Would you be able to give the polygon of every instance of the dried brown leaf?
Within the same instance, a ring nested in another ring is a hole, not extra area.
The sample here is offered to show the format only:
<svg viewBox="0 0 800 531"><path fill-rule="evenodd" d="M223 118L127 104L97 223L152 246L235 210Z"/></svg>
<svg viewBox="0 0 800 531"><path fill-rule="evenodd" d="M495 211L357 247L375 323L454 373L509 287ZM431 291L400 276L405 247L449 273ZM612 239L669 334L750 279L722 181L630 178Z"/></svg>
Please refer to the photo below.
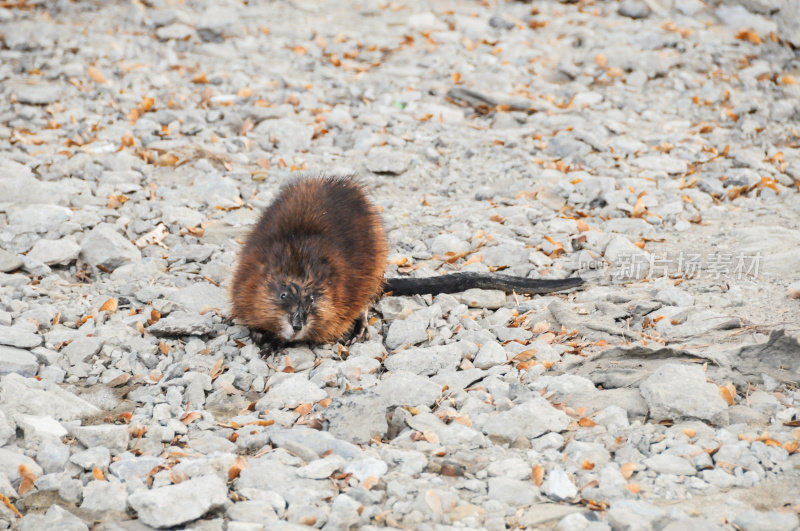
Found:
<svg viewBox="0 0 800 531"><path fill-rule="evenodd" d="M223 371L223 367L224 357L220 357L215 363L210 372L210 377L211 375L212 380L217 378Z"/></svg>
<svg viewBox="0 0 800 531"><path fill-rule="evenodd" d="M736 395L736 391L734 385L730 383L720 387L719 391L720 395L726 403L730 406L734 404Z"/></svg>
<svg viewBox="0 0 800 531"><path fill-rule="evenodd" d="M99 84L106 84L107 80L103 73L97 68L92 66L87 69L88 76L96 83Z"/></svg>
<svg viewBox="0 0 800 531"><path fill-rule="evenodd" d="M635 471L636 467L635 463L627 462L620 467L620 471L622 475L626 480L630 478L634 471Z"/></svg>
<svg viewBox="0 0 800 531"><path fill-rule="evenodd" d="M106 300L103 304L99 309L100 311L104 311L109 314L115 314L118 308L118 301L114 297L110 299Z"/></svg>
<svg viewBox="0 0 800 531"><path fill-rule="evenodd" d="M532 480L537 487L540 487L542 484L544 476L544 468L539 465L534 465L532 468Z"/></svg>

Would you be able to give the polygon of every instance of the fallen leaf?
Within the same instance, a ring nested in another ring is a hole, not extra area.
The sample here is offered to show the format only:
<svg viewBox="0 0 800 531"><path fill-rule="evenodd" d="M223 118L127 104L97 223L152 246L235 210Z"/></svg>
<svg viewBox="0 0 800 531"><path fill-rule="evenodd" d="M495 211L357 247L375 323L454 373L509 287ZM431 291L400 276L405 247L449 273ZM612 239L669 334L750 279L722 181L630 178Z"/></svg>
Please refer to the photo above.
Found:
<svg viewBox="0 0 800 531"><path fill-rule="evenodd" d="M634 494L639 494L641 490L640 486L635 484L626 484L625 487L628 491Z"/></svg>
<svg viewBox="0 0 800 531"><path fill-rule="evenodd" d="M191 411L193 412L188 412L181 416L180 421L185 425L189 425L194 421L202 417L201 413L197 411Z"/></svg>
<svg viewBox="0 0 800 531"><path fill-rule="evenodd" d="M152 245L157 245L165 247L161 242L169 235L169 231L163 223L159 223L156 227L136 240L134 243L137 247L142 248Z"/></svg>
<svg viewBox="0 0 800 531"><path fill-rule="evenodd" d="M546 321L539 321L533 326L532 331L533 332L537 334L541 334L546 332L550 329L550 324Z"/></svg>
<svg viewBox="0 0 800 531"><path fill-rule="evenodd" d="M99 310L104 311L109 314L115 314L118 308L118 303L117 299L112 298L105 301Z"/></svg>
<svg viewBox="0 0 800 531"><path fill-rule="evenodd" d="M361 486L368 490L369 490L378 483L379 479L375 476L369 476L361 482Z"/></svg>
<svg viewBox="0 0 800 531"><path fill-rule="evenodd" d="M92 474L95 480L101 481L105 481L105 477L101 469L94 467L92 470Z"/></svg>
<svg viewBox="0 0 800 531"><path fill-rule="evenodd" d="M160 342L158 347L160 352L164 355L166 355L172 350L170 346L163 342Z"/></svg>
<svg viewBox="0 0 800 531"><path fill-rule="evenodd" d="M627 462L620 467L620 471L622 475L626 480L630 478L636 468L635 464L631 462Z"/></svg>
<svg viewBox="0 0 800 531"><path fill-rule="evenodd" d="M212 380L217 378L218 376L222 374L223 370L222 368L224 360L224 357L220 357L215 363L210 372L210 377L211 375Z"/></svg>
<svg viewBox="0 0 800 531"><path fill-rule="evenodd" d="M736 39L741 40L746 40L754 44L758 45L763 43L763 39L754 31L751 29L745 29L747 30L742 30L736 35Z"/></svg>
<svg viewBox="0 0 800 531"><path fill-rule="evenodd" d="M120 207L120 206L128 201L127 197L121 194L112 194L107 197L107 203L106 208L111 209L115 209Z"/></svg>
<svg viewBox="0 0 800 531"><path fill-rule="evenodd" d="M687 437L692 438L696 436L696 430L692 428L683 428L682 431Z"/></svg>
<svg viewBox="0 0 800 531"><path fill-rule="evenodd" d="M635 218L639 218L644 216L647 212L644 202L645 202L644 195L645 197L646 192L642 191L638 196L632 211L629 217Z"/></svg>
<svg viewBox="0 0 800 531"><path fill-rule="evenodd" d="M37 477L25 464L20 464L18 470L19 474L21 478L21 482L19 487L18 492L21 496L28 492L34 488L34 483Z"/></svg>
<svg viewBox="0 0 800 531"><path fill-rule="evenodd" d="M228 481L231 481L239 477L242 470L247 467L246 460L241 456L236 456L234 463L228 470Z"/></svg>
<svg viewBox="0 0 800 531"><path fill-rule="evenodd" d="M597 423L590 419L586 417L582 417L578 422L578 424L582 427L592 427L597 426Z"/></svg>
<svg viewBox="0 0 800 531"><path fill-rule="evenodd" d="M595 62L597 66L605 70L608 66L608 62L607 58L604 54L600 53L599 53L595 55Z"/></svg>
<svg viewBox="0 0 800 531"><path fill-rule="evenodd" d="M95 82L99 84L107 84L107 79L99 69L93 66L92 66L87 69L88 76Z"/></svg>
<svg viewBox="0 0 800 531"><path fill-rule="evenodd" d="M0 494L0 502L1 502L17 516L15 517L22 518L22 515L11 502L9 498L6 495Z"/></svg>
<svg viewBox="0 0 800 531"><path fill-rule="evenodd" d="M731 383L720 387L719 391L721 396L729 406L733 405L735 401L736 393L735 387Z"/></svg>
<svg viewBox="0 0 800 531"><path fill-rule="evenodd" d="M521 362L528 361L534 358L537 352L537 349L528 349L515 355L512 359L512 361L517 362Z"/></svg>
<svg viewBox="0 0 800 531"><path fill-rule="evenodd" d="M531 475L534 483L538 488L542 485L544 474L544 468L539 465L534 465L532 468L532 473Z"/></svg>
<svg viewBox="0 0 800 531"><path fill-rule="evenodd" d="M584 459L581 464L581 468L584 470L593 470L595 466L595 464L591 462L587 459Z"/></svg>
<svg viewBox="0 0 800 531"><path fill-rule="evenodd" d="M313 405L312 403L302 403L296 407L293 411L299 415L304 416L311 412Z"/></svg>
<svg viewBox="0 0 800 531"><path fill-rule="evenodd" d="M209 82L208 77L204 74L199 74L194 76L191 80L192 83L199 84L206 84Z"/></svg>

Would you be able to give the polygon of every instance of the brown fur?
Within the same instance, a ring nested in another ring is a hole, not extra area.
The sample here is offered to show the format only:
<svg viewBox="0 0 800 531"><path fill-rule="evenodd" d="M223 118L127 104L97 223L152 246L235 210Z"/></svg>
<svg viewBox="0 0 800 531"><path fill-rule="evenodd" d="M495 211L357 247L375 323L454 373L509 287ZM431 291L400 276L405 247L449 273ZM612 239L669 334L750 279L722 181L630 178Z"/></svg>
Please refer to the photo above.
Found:
<svg viewBox="0 0 800 531"><path fill-rule="evenodd" d="M245 325L265 332L274 338L284 341L332 342L341 339L352 327L354 323L382 293L388 246L378 213L367 198L361 185L351 178L318 177L301 179L284 186L275 200L264 212L243 246L234 275L230 293L233 304L232 316ZM298 322L305 317L302 328L292 328L293 314Z"/></svg>

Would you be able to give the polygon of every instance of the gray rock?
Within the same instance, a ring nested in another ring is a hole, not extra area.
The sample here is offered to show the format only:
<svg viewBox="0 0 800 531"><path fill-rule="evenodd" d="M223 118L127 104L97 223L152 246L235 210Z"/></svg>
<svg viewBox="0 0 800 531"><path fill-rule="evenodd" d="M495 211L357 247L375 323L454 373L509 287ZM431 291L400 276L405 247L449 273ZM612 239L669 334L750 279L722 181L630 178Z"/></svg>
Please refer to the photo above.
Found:
<svg viewBox="0 0 800 531"><path fill-rule="evenodd" d="M631 162L633 165L643 169L657 171L663 171L670 174L680 174L686 172L687 168L687 162L669 155L661 154L660 155L652 154L637 157L632 159Z"/></svg>
<svg viewBox="0 0 800 531"><path fill-rule="evenodd" d="M64 471L67 466L70 455L70 447L56 439L48 439L39 443L36 455L36 460L44 470L45 474L60 473Z"/></svg>
<svg viewBox="0 0 800 531"><path fill-rule="evenodd" d="M428 339L427 331L428 325L427 321L413 314L405 319L397 319L392 322L387 333L385 341L387 348L391 349L395 349L405 345L412 345L420 343Z"/></svg>
<svg viewBox="0 0 800 531"><path fill-rule="evenodd" d="M384 476L388 470L387 464L383 460L372 458L365 458L352 460L346 463L343 469L344 472L351 474L360 481L363 481L369 477L379 478Z"/></svg>
<svg viewBox="0 0 800 531"><path fill-rule="evenodd" d="M82 426L71 426L69 429L70 433L78 439L82 444L88 448L97 447L105 447L113 454L117 454L123 452L127 449L129 437L127 425L116 425L108 424L106 425Z"/></svg>
<svg viewBox="0 0 800 531"><path fill-rule="evenodd" d="M174 311L164 318L149 326L147 330L154 335L159 337L182 336L200 336L209 334L213 330L212 323L211 312L204 315L197 313L191 313L180 311Z"/></svg>
<svg viewBox="0 0 800 531"><path fill-rule="evenodd" d="M38 370L38 362L35 356L26 350L8 346L0 345L0 376L7 374L14 373L27 377L35 376Z"/></svg>
<svg viewBox="0 0 800 531"><path fill-rule="evenodd" d="M488 266L514 266L528 263L528 257L530 253L530 249L521 244L501 244L490 247L486 247L482 252L482 262Z"/></svg>
<svg viewBox="0 0 800 531"><path fill-rule="evenodd" d="M102 512L116 512L123 513L126 511L128 494L124 484L113 478L108 480L98 481L100 480L90 481L83 489L83 499L80 506L83 510Z"/></svg>
<svg viewBox="0 0 800 531"><path fill-rule="evenodd" d="M346 494L342 493L337 496L333 501L328 519L322 529L325 531L334 531L342 529L349 529L359 521L360 515L363 510L363 506L354 499Z"/></svg>
<svg viewBox="0 0 800 531"><path fill-rule="evenodd" d="M197 282L168 295L167 299L173 301L184 310L190 313L199 313L203 310L214 309L226 310L228 306L228 298L224 289L213 285L207 282Z"/></svg>
<svg viewBox="0 0 800 531"><path fill-rule="evenodd" d="M579 492L573 482L563 469L556 467L550 471L541 486L542 493L555 500L559 501L572 499Z"/></svg>
<svg viewBox="0 0 800 531"><path fill-rule="evenodd" d="M374 389L376 393L383 397L386 402L387 406L431 406L441 395L441 386L427 378L408 371L398 370L387 374Z"/></svg>
<svg viewBox="0 0 800 531"><path fill-rule="evenodd" d="M636 500L616 500L611 506L607 514L608 522L612 527L612 529L652 529L657 528L656 524L666 516L663 510L648 502Z"/></svg>
<svg viewBox="0 0 800 531"><path fill-rule="evenodd" d="M467 252L471 247L470 243L452 234L441 234L436 236L430 246L430 252L435 255L442 256L449 252L454 253L460 253Z"/></svg>
<svg viewBox="0 0 800 531"><path fill-rule="evenodd" d="M62 389L53 382L25 378L17 374L8 374L0 379L0 410L10 413L22 413L49 416L62 421L75 419L97 414L101 411L98 408L86 401Z"/></svg>
<svg viewBox="0 0 800 531"><path fill-rule="evenodd" d="M24 262L23 262L22 258L14 254L3 249L0 249L0 273L7 273L21 268Z"/></svg>
<svg viewBox="0 0 800 531"><path fill-rule="evenodd" d="M76 464L87 470L95 468L105 469L110 463L111 456L108 449L104 447L94 447L81 452L77 452L70 457L69 461Z"/></svg>
<svg viewBox="0 0 800 531"><path fill-rule="evenodd" d="M100 350L103 345L103 341L95 337L81 337L66 345L61 352L63 356L67 358L73 365L78 363L90 361Z"/></svg>
<svg viewBox="0 0 800 531"><path fill-rule="evenodd" d="M34 475L38 476L43 473L42 468L32 459L23 454L4 448L0 448L0 473L4 474L12 483L20 480L20 472L19 474L20 465L25 465Z"/></svg>
<svg viewBox="0 0 800 531"><path fill-rule="evenodd" d="M40 346L42 342L42 338L37 334L26 330L21 327L11 326L0 326L0 345L6 345L12 347L27 349ZM4 356L0 356L0 360Z"/></svg>
<svg viewBox="0 0 800 531"><path fill-rule="evenodd" d="M547 148L547 152L553 156L558 158L563 159L567 162L574 162L582 160L582 157L586 155L592 151L592 147L588 144L577 139L569 132L565 131L561 131L552 138L548 143Z"/></svg>
<svg viewBox="0 0 800 531"><path fill-rule="evenodd" d="M51 417L35 415L18 414L14 416L14 420L18 427L24 431L26 441L59 440L69 432L57 421Z"/></svg>
<svg viewBox="0 0 800 531"><path fill-rule="evenodd" d="M231 522L246 522L255 524L259 529L263 528L264 520L277 520L278 517L274 508L261 500L248 499L248 500L238 502L229 507L226 512L226 516L232 521L228 523L228 529L231 529Z"/></svg>
<svg viewBox="0 0 800 531"><path fill-rule="evenodd" d="M259 401L255 409L260 410L265 406L271 405L279 407L287 407L309 402L313 403L327 397L327 393L311 381L309 381L307 374L299 373L294 374L288 374L272 386L264 397Z"/></svg>
<svg viewBox="0 0 800 531"><path fill-rule="evenodd" d="M8 222L17 232L36 232L43 233L51 231L56 231L61 228L62 224L69 220L73 217L73 212L68 208L54 204L34 203L14 210L9 213Z"/></svg>
<svg viewBox="0 0 800 531"><path fill-rule="evenodd" d="M366 164L367 169L373 173L382 174L399 175L407 171L411 163L411 157L406 153L387 147L376 147L371 149L367 157Z"/></svg>
<svg viewBox="0 0 800 531"><path fill-rule="evenodd" d="M782 39L787 41L796 47L800 47L800 0L785 0L781 6L779 16L776 17L778 22L778 34Z"/></svg>
<svg viewBox="0 0 800 531"><path fill-rule="evenodd" d="M701 476L704 481L721 489L727 489L734 486L737 481L736 477L733 475L720 469L701 470Z"/></svg>
<svg viewBox="0 0 800 531"><path fill-rule="evenodd" d="M124 482L128 482L136 478L143 481L146 479L147 473L157 466L165 463L165 461L159 457L147 456L134 457L129 454L121 454L121 459L112 463L109 467L109 472Z"/></svg>
<svg viewBox="0 0 800 531"><path fill-rule="evenodd" d="M235 451L235 445L226 438L207 432L203 433L201 431L201 435L193 437L189 439L189 447L196 452L200 454L207 455L215 453L229 453Z"/></svg>
<svg viewBox="0 0 800 531"><path fill-rule="evenodd" d="M386 412L387 404L383 397L371 391L365 391L354 393L349 393L333 399L330 404L324 411L324 416L329 422L328 430L334 437L358 444L366 444L374 437L383 438L388 430L388 424L386 420Z"/></svg>
<svg viewBox="0 0 800 531"><path fill-rule="evenodd" d="M521 436L532 439L551 431L563 431L569 424L569 417L562 411L556 409L546 400L540 396L533 396L532 398L505 411L492 412L483 426L483 430L491 439L503 442L512 442Z"/></svg>
<svg viewBox="0 0 800 531"><path fill-rule="evenodd" d="M62 87L54 83L26 84L18 83L11 87L12 92L20 103L35 105L48 105L61 99L63 90Z"/></svg>
<svg viewBox="0 0 800 531"><path fill-rule="evenodd" d="M228 490L225 482L215 475L205 475L188 480L175 485L171 485L148 490L142 488L129 496L128 503L137 513L139 519L147 525L157 528L165 528L177 526L195 520L209 511L227 504L228 499L227 494Z"/></svg>
<svg viewBox="0 0 800 531"><path fill-rule="evenodd" d="M292 445L296 445L310 450L318 456L330 450L335 453L349 459L362 456L362 452L359 447L351 443L337 439L328 432L320 431L308 428L295 427L290 430L282 430L270 434L270 439L274 445L291 450Z"/></svg>
<svg viewBox="0 0 800 531"><path fill-rule="evenodd" d="M132 243L119 233L113 225L102 223L94 228L86 235L81 243L81 249L80 256L81 260L93 266L102 266L110 270L114 269L126 263L140 260L141 256L140 252Z"/></svg>
<svg viewBox="0 0 800 531"><path fill-rule="evenodd" d="M767 511L748 510L738 514L735 518L733 522L738 528L749 531L790 531L798 528L798 516L789 512Z"/></svg>
<svg viewBox="0 0 800 531"><path fill-rule="evenodd" d="M48 265L67 265L76 260L80 254L81 248L72 236L68 236L57 240L41 240L37 241L27 255L28 257L42 262Z"/></svg>
<svg viewBox="0 0 800 531"><path fill-rule="evenodd" d="M431 347L409 348L395 353L389 356L384 360L383 364L389 371L406 370L425 376L431 376L445 370L456 370L463 357L461 345L457 344L444 345Z"/></svg>
<svg viewBox="0 0 800 531"><path fill-rule="evenodd" d="M512 507L528 506L539 500L539 489L530 481L525 481L501 477L488 478L488 498L499 501Z"/></svg>
<svg viewBox="0 0 800 531"><path fill-rule="evenodd" d="M191 38L194 34L194 29L186 24L178 23L168 25L157 28L156 33L157 37L161 40L183 40Z"/></svg>
<svg viewBox="0 0 800 531"><path fill-rule="evenodd" d="M460 302L474 308L498 309L506 306L506 296L505 292L498 290L469 289L460 294L454 295Z"/></svg>
<svg viewBox="0 0 800 531"><path fill-rule="evenodd" d="M694 464L688 460L678 456L669 454L658 454L644 460L644 464L650 469L659 474L688 475L696 475L696 468Z"/></svg>
<svg viewBox="0 0 800 531"><path fill-rule="evenodd" d="M79 518L57 504L51 504L44 515L37 513L27 513L23 519L19 521L17 529L20 531L37 531L45 529L49 530L66 531L88 531L89 527Z"/></svg>
<svg viewBox="0 0 800 531"><path fill-rule="evenodd" d="M655 298L662 303L669 306L684 307L688 307L694 305L694 297L690 295L680 288L674 287L669 287L658 291Z"/></svg>
<svg viewBox="0 0 800 531"><path fill-rule="evenodd" d="M493 341L489 341L482 345L473 362L474 366L480 369L487 369L505 363L508 359L508 355L503 347L498 343Z"/></svg>
<svg viewBox="0 0 800 531"><path fill-rule="evenodd" d="M651 14L651 10L647 3L641 0L624 0L620 5L618 12L620 15L636 19L641 19L646 18Z"/></svg>
<svg viewBox="0 0 800 531"><path fill-rule="evenodd" d="M281 153L290 153L303 152L310 149L314 130L312 127L292 119L282 119L277 119L263 120L253 131L269 141L269 146L275 141ZM263 141L261 146L266 148Z"/></svg>
<svg viewBox="0 0 800 531"><path fill-rule="evenodd" d="M324 479L328 478L335 472L342 469L345 463L345 459L335 454L333 454L325 458L315 460L302 467L298 468L297 473L299 477L311 479Z"/></svg>
<svg viewBox="0 0 800 531"><path fill-rule="evenodd" d="M700 366L696 365L668 363L662 366L640 385L640 391L649 408L651 417L657 420L666 419L677 419L685 417L702 419L716 422L720 420L728 407L726 402L721 397L717 386L706 382L706 375Z"/></svg>

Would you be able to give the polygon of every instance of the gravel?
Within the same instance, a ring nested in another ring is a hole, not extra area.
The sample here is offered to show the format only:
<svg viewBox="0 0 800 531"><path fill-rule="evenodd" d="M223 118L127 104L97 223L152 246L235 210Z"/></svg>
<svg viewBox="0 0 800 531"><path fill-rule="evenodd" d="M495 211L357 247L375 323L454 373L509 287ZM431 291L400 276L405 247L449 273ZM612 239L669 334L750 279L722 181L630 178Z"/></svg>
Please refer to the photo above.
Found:
<svg viewBox="0 0 800 531"><path fill-rule="evenodd" d="M411 3L290 1L221 3L197 2L11 2L0 9L0 340L0 491L23 516L0 503L0 529L375 529L386 527L417 529L797 529L800 392L799 276L800 90L800 1L761 0L716 4L696 0L584 2ZM543 278L585 277L581 291L530 296L491 290L379 299L369 315L368 339L351 345L295 345L269 355L252 342L248 329L229 319L228 281L244 236L281 185L300 173L357 174L381 212L391 251L387 275L433 276L461 271Z"/></svg>

